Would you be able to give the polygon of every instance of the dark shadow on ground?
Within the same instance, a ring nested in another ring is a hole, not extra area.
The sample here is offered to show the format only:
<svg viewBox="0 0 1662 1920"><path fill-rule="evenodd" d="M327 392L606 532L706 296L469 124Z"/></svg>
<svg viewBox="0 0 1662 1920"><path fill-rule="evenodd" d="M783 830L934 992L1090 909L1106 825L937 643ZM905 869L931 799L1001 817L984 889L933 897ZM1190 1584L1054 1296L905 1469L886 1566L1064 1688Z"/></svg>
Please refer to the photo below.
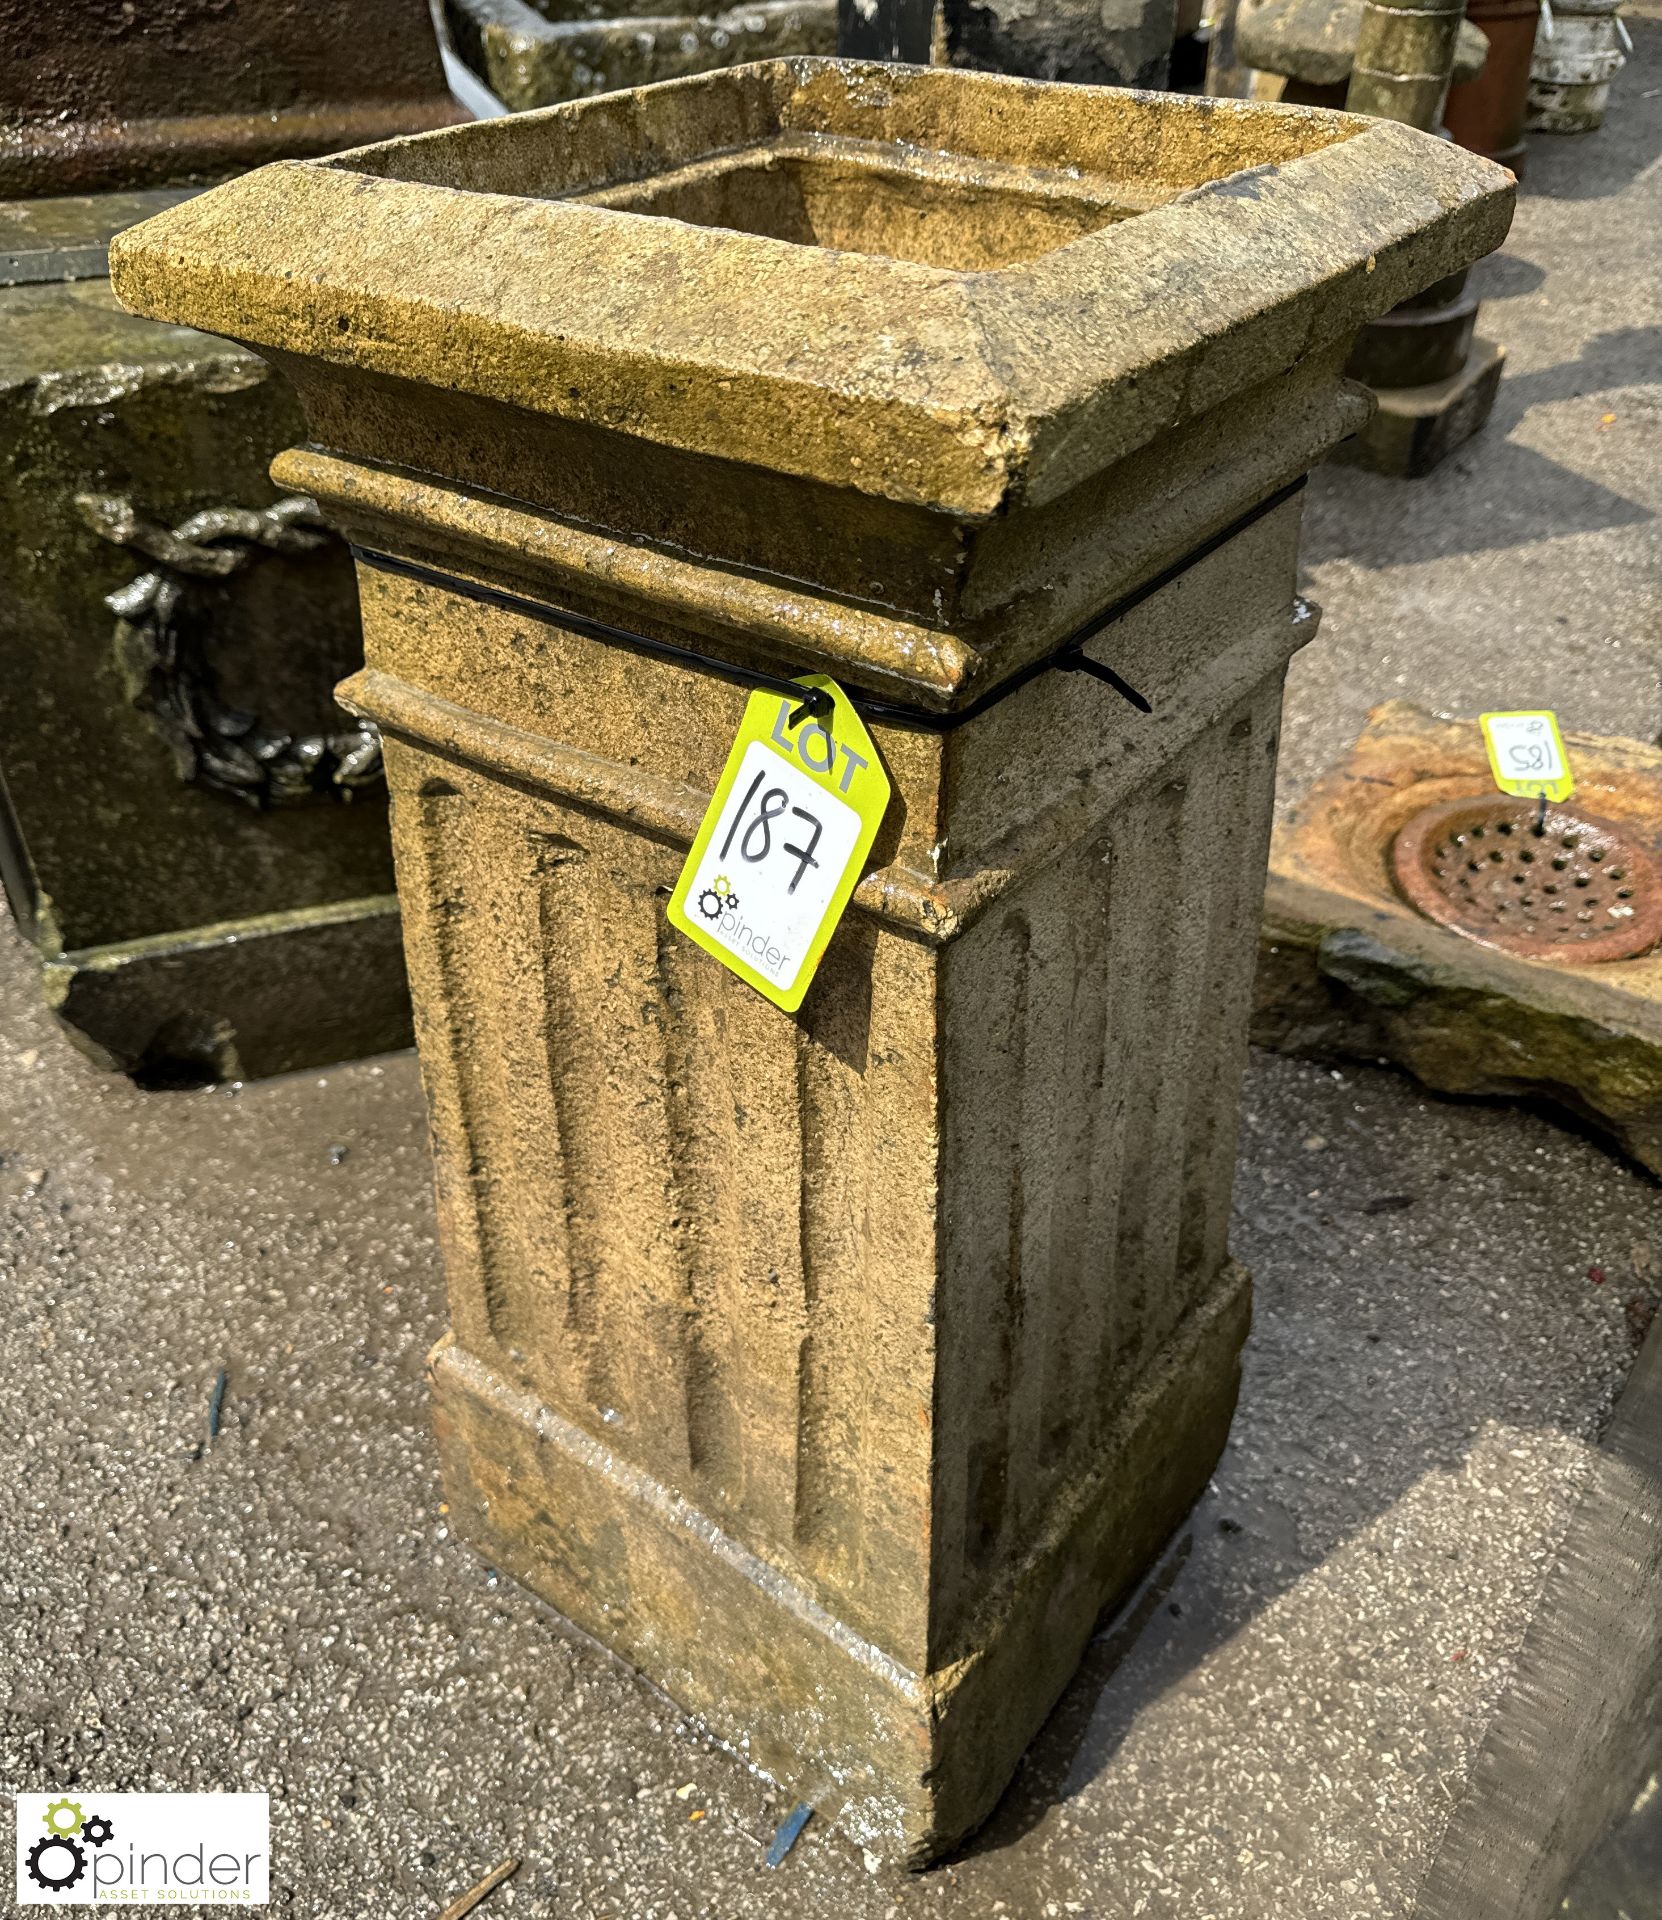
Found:
<svg viewBox="0 0 1662 1920"><path fill-rule="evenodd" d="M1624 389L1656 390L1662 361L1662 325L1611 329L1588 341L1577 359L1503 380L1488 431L1506 434L1535 406L1594 393L1618 392Z"/></svg>
<svg viewBox="0 0 1662 1920"><path fill-rule="evenodd" d="M1424 480L1403 481L1333 464L1317 472L1310 489L1302 561L1309 567L1340 557L1378 570L1465 553L1521 546L1573 532L1639 526L1656 518L1650 509L1509 438L1533 408L1594 393L1611 394L1627 390L1654 397L1662 358L1662 327L1612 329L1587 342L1580 356L1534 372L1503 377L1491 419L1477 438ZM1482 485L1481 512L1467 495L1474 478Z"/></svg>
<svg viewBox="0 0 1662 1920"><path fill-rule="evenodd" d="M1482 300L1499 302L1538 291L1548 276L1543 268L1517 254L1503 251L1486 257L1473 268L1468 285Z"/></svg>

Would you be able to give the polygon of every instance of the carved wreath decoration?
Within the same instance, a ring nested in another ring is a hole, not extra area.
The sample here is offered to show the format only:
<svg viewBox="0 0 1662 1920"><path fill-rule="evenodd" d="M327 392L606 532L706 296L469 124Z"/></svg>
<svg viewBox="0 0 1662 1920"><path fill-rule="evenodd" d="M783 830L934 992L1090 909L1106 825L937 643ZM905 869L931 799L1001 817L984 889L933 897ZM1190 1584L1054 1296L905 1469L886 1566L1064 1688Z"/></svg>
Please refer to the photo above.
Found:
<svg viewBox="0 0 1662 1920"><path fill-rule="evenodd" d="M256 807L292 804L325 795L345 800L383 778L380 735L370 722L352 719L339 731L292 734L222 700L198 648L182 643L176 615L192 580L221 580L235 573L262 550L291 554L317 550L330 538L315 502L303 496L289 496L262 510L218 506L195 514L170 531L146 519L125 498L89 494L76 497L82 516L98 535L154 561L154 567L104 600L118 618L118 641L141 686L139 704L153 719L172 753L181 779L219 790Z"/></svg>

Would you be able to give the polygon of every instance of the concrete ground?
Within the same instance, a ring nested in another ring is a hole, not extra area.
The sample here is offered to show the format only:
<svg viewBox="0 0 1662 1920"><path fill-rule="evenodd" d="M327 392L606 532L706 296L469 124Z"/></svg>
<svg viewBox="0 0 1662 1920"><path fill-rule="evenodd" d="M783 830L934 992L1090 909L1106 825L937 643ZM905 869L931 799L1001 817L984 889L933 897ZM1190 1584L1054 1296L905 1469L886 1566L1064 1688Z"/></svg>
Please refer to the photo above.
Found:
<svg viewBox="0 0 1662 1920"><path fill-rule="evenodd" d="M591 1919L1093 1915L1096 1920L1366 1920L1407 1914L1489 1718L1662 1266L1662 1190L1591 1142L1515 1108L1436 1101L1396 1075L1256 1059L1247 1082L1235 1245L1259 1284L1241 1413L1217 1480L1135 1605L1103 1631L985 1832L954 1862L918 1878L871 1870L821 1817L774 1872L761 1849L786 1807L666 1703L450 1537L436 1485L420 1366L443 1321L418 1078L407 1056L236 1089L146 1094L83 1063L37 1008L22 948L0 936L0 1678L0 1789L268 1787L274 1798L275 1905L305 1920L425 1919L508 1853L525 1865L480 1911ZM1309 575L1329 620L1295 675L1286 748L1289 792L1339 752L1372 702L1403 691L1455 711L1548 701L1568 724L1650 735L1659 724L1656 200L1662 21L1642 15L1604 134L1536 144L1512 241L1487 269L1487 326L1513 353L1495 423L1450 469L1408 486L1332 470L1311 489ZM207 1404L219 1368L229 1373L222 1434L206 1443Z"/></svg>

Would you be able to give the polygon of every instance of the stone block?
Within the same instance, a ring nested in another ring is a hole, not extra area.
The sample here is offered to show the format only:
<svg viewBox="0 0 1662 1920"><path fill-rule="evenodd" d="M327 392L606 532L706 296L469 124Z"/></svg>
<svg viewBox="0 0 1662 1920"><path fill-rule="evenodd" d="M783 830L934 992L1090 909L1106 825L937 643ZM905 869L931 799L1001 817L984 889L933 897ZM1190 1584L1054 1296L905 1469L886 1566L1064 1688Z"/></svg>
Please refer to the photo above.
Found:
<svg viewBox="0 0 1662 1920"><path fill-rule="evenodd" d="M248 1077L407 1044L410 1020L399 955L385 794L374 740L333 702L332 685L362 657L351 557L305 501L281 510L267 470L273 452L304 431L295 397L262 359L217 339L125 314L101 277L0 287L0 660L0 759L7 805L0 812L0 866L17 923L40 954L49 1000L95 1058L130 1070ZM15 275L43 273L69 255L98 267L96 203L39 201L0 211Z"/></svg>
<svg viewBox="0 0 1662 1920"><path fill-rule="evenodd" d="M1338 96L1330 102L1306 102L1342 106L1361 28L1362 0L1264 0L1242 13L1238 27L1238 51L1242 62L1258 70L1279 74L1310 88L1331 90ZM1476 78L1488 54L1488 41L1480 29L1462 20L1456 38L1452 77L1458 81Z"/></svg>
<svg viewBox="0 0 1662 1920"><path fill-rule="evenodd" d="M1079 84L1163 88L1166 84L1178 13L1176 0L1049 0L1041 7L1024 0L939 0L937 33L945 59L953 65Z"/></svg>

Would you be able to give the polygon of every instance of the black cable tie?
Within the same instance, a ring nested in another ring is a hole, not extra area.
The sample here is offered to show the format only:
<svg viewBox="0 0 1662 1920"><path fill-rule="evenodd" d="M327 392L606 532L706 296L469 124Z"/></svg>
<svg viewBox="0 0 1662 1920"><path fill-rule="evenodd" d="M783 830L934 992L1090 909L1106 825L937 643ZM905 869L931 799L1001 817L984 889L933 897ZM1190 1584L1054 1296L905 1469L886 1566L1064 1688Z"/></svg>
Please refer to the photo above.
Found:
<svg viewBox="0 0 1662 1920"><path fill-rule="evenodd" d="M827 690L819 688L804 688L794 682L789 683L800 696L800 703L788 717L787 726L794 730L801 722L805 716L812 715L816 718L830 715L834 710L834 698Z"/></svg>
<svg viewBox="0 0 1662 1920"><path fill-rule="evenodd" d="M1150 701L1111 668L1091 659L1079 651L1064 654L1053 663L1059 671L1082 672L1110 686L1141 713L1151 714L1153 710Z"/></svg>

